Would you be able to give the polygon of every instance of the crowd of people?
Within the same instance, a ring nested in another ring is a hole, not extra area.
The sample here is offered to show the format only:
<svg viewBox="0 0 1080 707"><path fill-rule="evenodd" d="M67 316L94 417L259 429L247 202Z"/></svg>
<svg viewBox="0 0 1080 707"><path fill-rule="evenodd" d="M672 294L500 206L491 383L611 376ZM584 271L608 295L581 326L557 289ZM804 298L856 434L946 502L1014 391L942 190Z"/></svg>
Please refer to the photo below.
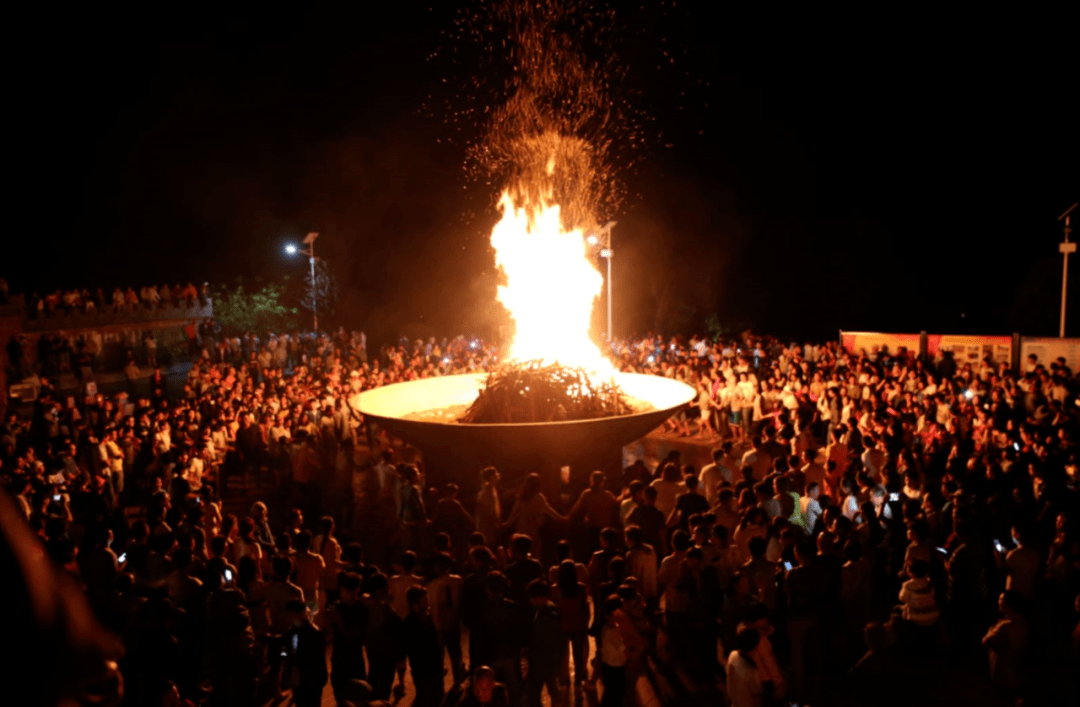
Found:
<svg viewBox="0 0 1080 707"><path fill-rule="evenodd" d="M981 675L1003 701L1075 692L1080 631L1080 536L1077 532L1077 381L1064 362L1026 361L1023 368L926 360L905 351L850 352L835 344L795 346L750 336L731 341L650 337L617 343L610 352L621 368L677 378L699 390L694 403L668 423L670 432L701 437L712 447L712 463L696 469L677 455L591 476L581 493L545 495L544 479L491 468L435 487L421 464L364 425L355 397L370 387L445 374L486 370L497 364L499 349L478 339L406 341L370 352L363 333L225 337L208 323L199 328L199 353L186 380L172 390L158 371L146 397L63 401L45 382L29 416L11 413L0 429L0 478L53 560L79 582L100 621L124 638L123 673L129 704L243 704L289 690L299 706L320 704L325 690L340 704L376 704L413 690L415 705L540 705L545 691L552 705L599 694L600 705L624 705L641 677L659 672L690 685L718 685L732 705L927 703L946 675Z"/></svg>
<svg viewBox="0 0 1080 707"><path fill-rule="evenodd" d="M179 284L146 285L136 289L131 286L124 288L117 286L109 295L101 286L92 291L88 288L57 289L44 295L34 292L27 298L20 296L19 300L29 316L39 318L101 313L113 313L162 310L177 307L194 307L197 303L207 301L210 296L208 282L198 288L189 282L183 285ZM5 304L12 298L7 289L6 282L0 281L0 302Z"/></svg>

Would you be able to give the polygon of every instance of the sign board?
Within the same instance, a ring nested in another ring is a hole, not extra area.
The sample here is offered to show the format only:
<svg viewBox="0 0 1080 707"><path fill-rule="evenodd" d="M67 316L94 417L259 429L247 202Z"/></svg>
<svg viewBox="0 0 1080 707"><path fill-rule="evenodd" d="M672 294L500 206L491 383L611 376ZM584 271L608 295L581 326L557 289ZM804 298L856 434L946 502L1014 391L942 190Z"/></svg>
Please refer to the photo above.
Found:
<svg viewBox="0 0 1080 707"><path fill-rule="evenodd" d="M37 396L37 387L31 384L19 383L21 384L14 384L9 387L9 397L17 399L24 403L34 401Z"/></svg>
<svg viewBox="0 0 1080 707"><path fill-rule="evenodd" d="M1066 254L1075 253L1077 249L1077 244L1073 242L1064 242L1059 245L1059 252Z"/></svg>
<svg viewBox="0 0 1080 707"><path fill-rule="evenodd" d="M1059 357L1064 357L1068 365L1075 374L1080 366L1080 338L1024 337L1021 339L1020 364L1021 371L1026 370L1027 357L1032 354L1036 355L1037 362L1049 369L1051 363Z"/></svg>
<svg viewBox="0 0 1080 707"><path fill-rule="evenodd" d="M1012 336L971 336L934 334L927 336L927 354L935 361L941 360L946 350L951 352L958 365L967 363L976 366L988 356L996 364L1004 363L1012 365Z"/></svg>
<svg viewBox="0 0 1080 707"><path fill-rule="evenodd" d="M883 352L894 354L902 347L915 354L919 354L920 337L919 333L911 334L898 334L875 332L841 332L841 342L845 349L851 353L858 354L864 351L868 354Z"/></svg>

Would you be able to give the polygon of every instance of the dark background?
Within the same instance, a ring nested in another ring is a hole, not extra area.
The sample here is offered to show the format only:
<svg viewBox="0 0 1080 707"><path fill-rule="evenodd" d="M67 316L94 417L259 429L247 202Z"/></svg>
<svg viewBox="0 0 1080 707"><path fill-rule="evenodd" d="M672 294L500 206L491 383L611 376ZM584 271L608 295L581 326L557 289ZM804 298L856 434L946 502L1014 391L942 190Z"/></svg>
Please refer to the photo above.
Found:
<svg viewBox="0 0 1080 707"><path fill-rule="evenodd" d="M781 335L833 338L837 329L1055 335L1060 295L1059 214L1079 198L1076 96L1076 23L1066 16L879 14L737 16L711 2L619 8L625 42L616 48L654 135L642 162L624 174L629 194L614 229L616 332L702 328L711 313L728 328L746 325ZM276 14L149 16L64 15L14 28L21 48L9 66L10 168L8 227L0 273L18 291L188 281L217 283L303 275L305 264L282 256L282 244L311 230L342 286L338 321L386 337L405 327L440 334L490 330L503 316L494 302L493 254L487 244L495 188L466 180L461 135L421 108L446 87L445 35L455 10L406 1L336 12L305 8Z"/></svg>

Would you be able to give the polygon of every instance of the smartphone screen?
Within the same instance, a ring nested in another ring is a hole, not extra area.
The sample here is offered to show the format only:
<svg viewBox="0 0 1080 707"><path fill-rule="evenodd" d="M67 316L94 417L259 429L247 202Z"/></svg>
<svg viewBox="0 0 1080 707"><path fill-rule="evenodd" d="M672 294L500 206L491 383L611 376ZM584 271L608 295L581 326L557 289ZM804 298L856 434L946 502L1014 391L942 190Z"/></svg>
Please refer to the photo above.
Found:
<svg viewBox="0 0 1080 707"><path fill-rule="evenodd" d="M229 569L225 569L224 574L225 578L227 582L231 582L233 579L233 574L231 570Z"/></svg>
<svg viewBox="0 0 1080 707"><path fill-rule="evenodd" d="M53 501L58 502L61 500L61 495L59 494L54 494L52 498L53 498Z"/></svg>
<svg viewBox="0 0 1080 707"><path fill-rule="evenodd" d="M122 564L126 562L126 551L125 553L121 553L118 558L118 564Z"/></svg>
<svg viewBox="0 0 1080 707"><path fill-rule="evenodd" d="M791 562L784 561L786 562L783 563L785 570L789 571L791 570L793 566Z"/></svg>
<svg viewBox="0 0 1080 707"><path fill-rule="evenodd" d="M892 502L898 502L900 499L900 494L896 492L892 492L894 493L890 493L890 498L888 499Z"/></svg>
<svg viewBox="0 0 1080 707"><path fill-rule="evenodd" d="M948 551L943 547L937 547L936 550L940 553L946 555L948 554Z"/></svg>
<svg viewBox="0 0 1080 707"><path fill-rule="evenodd" d="M1003 545L999 540L995 539L994 542L995 547L999 553L1004 553L1005 549Z"/></svg>

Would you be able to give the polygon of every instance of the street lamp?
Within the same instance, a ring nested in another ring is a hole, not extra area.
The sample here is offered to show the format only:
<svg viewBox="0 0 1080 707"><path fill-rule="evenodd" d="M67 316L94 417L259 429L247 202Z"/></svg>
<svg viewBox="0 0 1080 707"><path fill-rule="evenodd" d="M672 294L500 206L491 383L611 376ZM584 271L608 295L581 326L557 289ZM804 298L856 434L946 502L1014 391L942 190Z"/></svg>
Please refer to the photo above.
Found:
<svg viewBox="0 0 1080 707"><path fill-rule="evenodd" d="M609 221L594 234L589 234L586 238L586 242L591 246L601 245L599 256L607 260L607 338L609 342L613 340L612 319L612 264L613 250L611 246L611 230L618 223L615 221Z"/></svg>
<svg viewBox="0 0 1080 707"><path fill-rule="evenodd" d="M1078 202L1069 207L1069 209L1060 216L1058 220L1064 220L1064 240L1059 246L1059 250L1063 255L1063 271L1060 316L1059 338L1065 338L1066 309L1066 297L1068 266L1068 257L1070 253L1076 252L1077 244L1069 241L1069 235L1071 231L1070 222L1070 214L1077 206L1080 202Z"/></svg>
<svg viewBox="0 0 1080 707"><path fill-rule="evenodd" d="M315 270L316 258L314 254L314 243L319 234L316 232L309 232L302 242L309 247L306 250L298 248L295 244L291 243L286 244L285 249L286 253L291 256L300 253L309 257L311 271L311 287L313 326L313 331L318 332L316 287Z"/></svg>

